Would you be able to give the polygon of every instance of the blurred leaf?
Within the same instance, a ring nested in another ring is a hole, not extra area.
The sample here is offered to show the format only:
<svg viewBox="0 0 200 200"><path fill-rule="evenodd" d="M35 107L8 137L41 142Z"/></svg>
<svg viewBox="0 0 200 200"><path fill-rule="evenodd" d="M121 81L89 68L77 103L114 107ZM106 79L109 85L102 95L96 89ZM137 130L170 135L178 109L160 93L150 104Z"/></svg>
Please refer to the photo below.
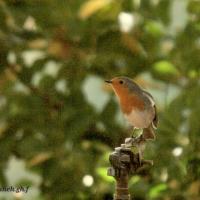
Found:
<svg viewBox="0 0 200 200"><path fill-rule="evenodd" d="M161 23L160 23L156 21L147 21L146 25L145 26L145 30L152 35L156 37L157 37L161 36L164 32L164 28Z"/></svg>
<svg viewBox="0 0 200 200"><path fill-rule="evenodd" d="M161 194L163 191L167 190L167 185L163 183L164 184L160 184L153 187L151 189L149 192L149 197L155 199L153 198L158 198Z"/></svg>
<svg viewBox="0 0 200 200"><path fill-rule="evenodd" d="M34 157L29 161L28 166L31 167L42 163L43 162L44 162L49 159L51 158L51 153L46 152L42 152L40 153Z"/></svg>
<svg viewBox="0 0 200 200"><path fill-rule="evenodd" d="M82 19L86 19L92 15L105 6L109 4L112 0L88 0L87 2L82 5L79 11L79 17Z"/></svg>
<svg viewBox="0 0 200 200"><path fill-rule="evenodd" d="M130 185L138 183L140 180L141 179L140 176L134 175L136 176L134 176L131 178L129 183Z"/></svg>
<svg viewBox="0 0 200 200"><path fill-rule="evenodd" d="M108 168L106 167L99 167L101 168L97 168L96 171L96 172L104 181L112 183L115 181L113 177L107 175L107 172Z"/></svg>
<svg viewBox="0 0 200 200"><path fill-rule="evenodd" d="M162 60L164 61L161 61L154 63L153 68L153 70L161 75L178 75L178 71L173 64L168 61Z"/></svg>

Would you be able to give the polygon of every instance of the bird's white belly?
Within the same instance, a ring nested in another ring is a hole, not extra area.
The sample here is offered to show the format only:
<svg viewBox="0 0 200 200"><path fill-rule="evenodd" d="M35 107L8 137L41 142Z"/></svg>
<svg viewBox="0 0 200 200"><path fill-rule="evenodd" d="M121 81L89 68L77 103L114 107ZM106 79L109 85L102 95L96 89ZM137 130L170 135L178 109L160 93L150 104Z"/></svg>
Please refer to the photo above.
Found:
<svg viewBox="0 0 200 200"><path fill-rule="evenodd" d="M130 123L135 127L138 128L145 128L149 127L149 126L151 123L153 119L152 117L152 113L148 111L132 110L133 111L129 114L124 115L129 122Z"/></svg>

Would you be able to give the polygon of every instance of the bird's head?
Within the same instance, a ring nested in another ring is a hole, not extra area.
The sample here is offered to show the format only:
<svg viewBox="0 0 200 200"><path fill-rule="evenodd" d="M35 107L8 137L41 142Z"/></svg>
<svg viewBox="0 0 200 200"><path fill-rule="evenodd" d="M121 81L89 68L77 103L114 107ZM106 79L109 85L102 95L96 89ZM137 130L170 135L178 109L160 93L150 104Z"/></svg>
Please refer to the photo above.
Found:
<svg viewBox="0 0 200 200"><path fill-rule="evenodd" d="M114 91L119 98L123 98L125 96L135 93L140 89L138 85L129 78L125 77L116 77L114 78L110 80L108 80L104 81L112 85L112 87Z"/></svg>

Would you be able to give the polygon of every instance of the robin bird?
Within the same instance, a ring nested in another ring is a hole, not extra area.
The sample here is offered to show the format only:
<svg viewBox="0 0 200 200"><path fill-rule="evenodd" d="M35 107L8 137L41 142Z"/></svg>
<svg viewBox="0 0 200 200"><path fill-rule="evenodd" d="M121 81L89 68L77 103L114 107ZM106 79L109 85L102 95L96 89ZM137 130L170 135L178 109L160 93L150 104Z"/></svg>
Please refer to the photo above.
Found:
<svg viewBox="0 0 200 200"><path fill-rule="evenodd" d="M116 77L111 80L107 80L104 82L110 83L115 93L119 100L121 109L125 117L128 121L134 128L134 130L137 129L142 129L143 131L142 135L141 136L143 140L155 139L155 136L154 129L156 129L158 120L157 119L156 106L153 98L151 94L150 94L144 90L137 84L129 78L125 77Z"/></svg>

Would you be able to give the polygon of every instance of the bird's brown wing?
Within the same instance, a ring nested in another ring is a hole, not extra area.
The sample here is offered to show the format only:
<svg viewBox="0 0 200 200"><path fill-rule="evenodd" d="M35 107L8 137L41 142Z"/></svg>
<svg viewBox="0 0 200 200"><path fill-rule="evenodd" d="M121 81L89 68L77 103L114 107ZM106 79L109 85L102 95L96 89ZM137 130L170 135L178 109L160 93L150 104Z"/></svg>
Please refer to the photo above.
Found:
<svg viewBox="0 0 200 200"><path fill-rule="evenodd" d="M154 129L157 129L158 122L157 109L155 105L154 106L155 114L154 118L152 122L152 125Z"/></svg>
<svg viewBox="0 0 200 200"><path fill-rule="evenodd" d="M158 119L157 114L157 110L153 96L149 93L147 91L143 90L143 94L148 98L151 104L154 109L155 114L154 117L153 122L152 120L152 125L154 129L157 129Z"/></svg>
<svg viewBox="0 0 200 200"><path fill-rule="evenodd" d="M155 105L154 104L155 115L153 120L149 127L144 129L143 132L143 136L145 140L154 140L156 138L154 129L157 129L158 119L157 114L157 110Z"/></svg>

